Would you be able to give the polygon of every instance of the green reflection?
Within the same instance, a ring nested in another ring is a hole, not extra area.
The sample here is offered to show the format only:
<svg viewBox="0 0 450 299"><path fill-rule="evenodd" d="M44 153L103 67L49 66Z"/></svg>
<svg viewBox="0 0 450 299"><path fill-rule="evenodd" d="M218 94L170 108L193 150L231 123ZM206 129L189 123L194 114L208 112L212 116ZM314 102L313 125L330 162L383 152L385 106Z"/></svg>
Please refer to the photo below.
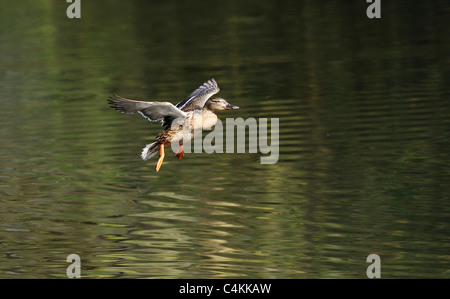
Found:
<svg viewBox="0 0 450 299"><path fill-rule="evenodd" d="M382 257L382 278L448 278L449 175L448 160L449 133L448 70L448 3L419 1L406 5L384 2L382 20L369 20L365 15L366 3L318 1L214 1L205 6L204 1L175 2L137 1L82 1L82 19L67 19L65 1L24 1L0 2L0 207L0 257L0 278L65 278L66 256L74 252L82 257L82 277L173 278L365 278L366 256L374 252ZM108 108L105 98L112 93L138 99L156 99L177 102L209 76L217 79L223 96L242 108L235 117L280 118L280 159L275 165L260 165L260 154L190 154L180 161L170 156L159 174L154 173L154 161L144 162L139 157L141 150L161 129L138 116L121 115Z"/></svg>

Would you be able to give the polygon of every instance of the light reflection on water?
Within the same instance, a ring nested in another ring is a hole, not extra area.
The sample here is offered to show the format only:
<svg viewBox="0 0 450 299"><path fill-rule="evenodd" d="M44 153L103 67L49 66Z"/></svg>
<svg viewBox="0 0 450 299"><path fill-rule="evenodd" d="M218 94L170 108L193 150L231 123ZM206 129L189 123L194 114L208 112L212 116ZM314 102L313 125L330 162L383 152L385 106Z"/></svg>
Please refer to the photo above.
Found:
<svg viewBox="0 0 450 299"><path fill-rule="evenodd" d="M82 22L72 23L58 13L65 5L42 6L27 4L35 18L23 18L19 2L15 11L0 9L0 122L0 278L66 278L67 256L74 252L82 258L82 277L169 278L365 278L367 254L376 253L382 257L382 277L449 277L448 198L448 85L444 75L446 35L436 34L436 28L447 29L443 0L425 15L413 6L402 8L386 3L384 7L393 12L378 23L348 17L359 10L349 4L290 3L289 11L267 0L254 4L231 1L220 5L221 10L207 10L214 16L192 20L186 11L203 11L200 2L189 8L130 1L107 6L95 2L85 3ZM104 101L112 92L135 99L157 98L177 102L203 80L214 76L222 89L220 95L242 108L236 112L219 114L222 120L228 117L280 118L280 159L275 165L260 165L260 154L189 154L180 161L168 155L159 174L154 172L155 160L146 163L139 158L142 147L151 141L161 128L137 116L117 114ZM412 24L407 13L420 15L420 25ZM120 13L124 23L115 24L110 17ZM157 25L170 16L175 16L168 26ZM205 42L194 45L192 36Z"/></svg>

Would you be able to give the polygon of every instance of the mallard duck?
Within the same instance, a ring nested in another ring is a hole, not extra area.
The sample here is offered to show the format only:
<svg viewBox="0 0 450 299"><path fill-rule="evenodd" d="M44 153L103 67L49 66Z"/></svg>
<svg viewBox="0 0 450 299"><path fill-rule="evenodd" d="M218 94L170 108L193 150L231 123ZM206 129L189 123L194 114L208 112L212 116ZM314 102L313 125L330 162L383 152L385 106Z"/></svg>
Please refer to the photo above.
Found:
<svg viewBox="0 0 450 299"><path fill-rule="evenodd" d="M217 123L217 116L214 111L236 109L240 107L231 104L222 98L210 98L220 90L214 78L204 82L196 89L184 100L175 105L169 102L145 101L137 101L123 98L115 94L107 99L110 106L120 112L130 114L139 113L145 118L153 122L160 121L164 130L156 136L155 142L146 145L143 150L141 156L143 160L147 160L154 156L159 150L159 158L156 165L156 173L160 169L165 156L164 147L171 146L172 143L178 143L179 147L175 155L178 159L184 158L183 144L183 140L191 140L193 131L197 129L209 129ZM194 116L199 114L201 112L201 122L196 121Z"/></svg>

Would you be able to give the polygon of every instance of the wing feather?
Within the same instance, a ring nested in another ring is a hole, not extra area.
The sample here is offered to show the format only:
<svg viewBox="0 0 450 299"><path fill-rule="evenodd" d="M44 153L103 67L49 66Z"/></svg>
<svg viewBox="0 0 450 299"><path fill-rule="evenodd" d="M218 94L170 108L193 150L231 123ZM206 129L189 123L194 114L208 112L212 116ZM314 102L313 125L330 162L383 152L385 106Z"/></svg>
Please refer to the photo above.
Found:
<svg viewBox="0 0 450 299"><path fill-rule="evenodd" d="M138 113L147 119L151 121L158 121L163 120L166 124L172 121L177 118L186 118L186 113L182 111L171 103L167 102L157 102L137 101L124 98L117 95L112 95L107 100L111 107L115 109L120 112L130 114L134 113Z"/></svg>
<svg viewBox="0 0 450 299"><path fill-rule="evenodd" d="M213 95L219 92L220 90L214 78L204 82L195 90L183 101L175 106L183 111L190 111L196 109L202 109L208 99Z"/></svg>

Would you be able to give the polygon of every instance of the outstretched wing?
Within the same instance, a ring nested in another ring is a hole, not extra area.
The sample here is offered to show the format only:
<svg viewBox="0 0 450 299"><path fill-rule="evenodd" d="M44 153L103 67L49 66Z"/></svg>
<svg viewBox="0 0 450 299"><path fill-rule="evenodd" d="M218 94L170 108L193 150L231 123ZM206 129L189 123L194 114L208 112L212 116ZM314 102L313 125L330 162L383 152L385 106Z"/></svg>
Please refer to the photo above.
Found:
<svg viewBox="0 0 450 299"><path fill-rule="evenodd" d="M202 109L208 99L213 95L219 92L220 90L216 82L213 78L207 81L206 81L195 90L183 101L175 106L183 111L190 111L196 109Z"/></svg>
<svg viewBox="0 0 450 299"><path fill-rule="evenodd" d="M170 124L174 119L179 118L186 118L186 113L182 111L169 102L155 102L137 101L123 98L117 95L112 95L107 100L111 107L115 109L120 112L130 114L135 113L139 113L144 117L151 121L156 121L163 120L165 124Z"/></svg>

